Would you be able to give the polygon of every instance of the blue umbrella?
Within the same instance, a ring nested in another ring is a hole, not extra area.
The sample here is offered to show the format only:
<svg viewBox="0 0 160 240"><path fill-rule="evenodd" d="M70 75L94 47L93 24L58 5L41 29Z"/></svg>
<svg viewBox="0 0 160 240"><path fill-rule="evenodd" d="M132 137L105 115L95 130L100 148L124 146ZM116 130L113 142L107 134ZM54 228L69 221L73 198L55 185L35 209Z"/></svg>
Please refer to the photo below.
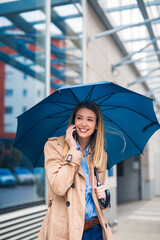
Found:
<svg viewBox="0 0 160 240"><path fill-rule="evenodd" d="M86 100L95 102L100 108L103 114L104 124L104 132L106 143L105 145L108 156L108 161L107 168L109 169L114 165L121 161L134 155L141 154L149 138L160 128L160 124L157 120L153 107L153 100L149 98L110 82L99 82L95 83L75 86L63 87L59 89L49 96L18 117L18 126L15 141L13 146L22 152L31 162L34 167L44 167L44 155L43 151L45 142L47 141L49 137L65 135L71 113L77 104L82 101Z"/></svg>

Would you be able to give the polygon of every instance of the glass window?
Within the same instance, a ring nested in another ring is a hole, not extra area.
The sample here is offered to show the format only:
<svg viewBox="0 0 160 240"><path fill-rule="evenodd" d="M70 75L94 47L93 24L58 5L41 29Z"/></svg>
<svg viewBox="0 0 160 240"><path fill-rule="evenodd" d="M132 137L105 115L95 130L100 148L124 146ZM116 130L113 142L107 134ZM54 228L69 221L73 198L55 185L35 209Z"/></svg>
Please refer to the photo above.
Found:
<svg viewBox="0 0 160 240"><path fill-rule="evenodd" d="M51 44L50 58L46 58L46 45L49 41L46 41L46 10L45 6L48 0L43 0L25 1L25 5L18 3L21 1L0 1L0 30L4 40L0 47L1 58L0 65L1 82L6 88L6 93L3 89L2 93L3 101L0 101L0 109L2 109L0 119L0 205L2 209L10 207L17 207L20 205L26 205L44 201L46 197L45 194L45 176L43 168L37 168L33 169L30 160L25 157L20 151L12 147L16 135L17 121L16 117L19 116L38 102L44 99L45 95L46 73L46 68L47 60L50 59L49 77L50 93L54 92L55 90L64 85L69 84L75 85L81 83L83 78L82 29L82 8L80 2L73 4L73 1L67 1L64 5L67 7L64 13L63 1L51 1L51 10L50 35Z"/></svg>
<svg viewBox="0 0 160 240"><path fill-rule="evenodd" d="M13 124L11 123L5 123L5 132L12 132L13 126Z"/></svg>
<svg viewBox="0 0 160 240"><path fill-rule="evenodd" d="M7 76L5 77L10 76L12 75L12 71L8 71L4 74Z"/></svg>
<svg viewBox="0 0 160 240"><path fill-rule="evenodd" d="M23 95L24 97L27 96L27 90L25 88L23 91Z"/></svg>
<svg viewBox="0 0 160 240"><path fill-rule="evenodd" d="M6 92L6 96L13 96L13 90L11 89L7 89Z"/></svg>
<svg viewBox="0 0 160 240"><path fill-rule="evenodd" d="M0 206L3 211L11 207L18 208L21 204L22 206L44 201L45 199L45 194L44 169L40 169L38 173L34 170L29 160L20 152L16 149L12 147L15 138L17 125L17 121L16 117L20 115L29 108L31 108L38 101L43 100L45 93L45 18L34 19L35 14L29 10L32 9L37 10L41 9L45 15L45 0L26 1L24 5L18 3L21 1L6 1L0 1L0 31L4 39L3 44L0 42L0 51L1 55L0 68L1 83L7 90L1 90L3 101L0 101L0 114L0 196ZM40 23L44 25L44 30L38 30L34 27L35 23ZM42 93L41 96L37 97L37 89L40 89ZM31 98L27 98L29 92ZM22 14L27 13L27 17Z"/></svg>
<svg viewBox="0 0 160 240"><path fill-rule="evenodd" d="M41 95L41 90L37 90L37 97L40 97Z"/></svg>
<svg viewBox="0 0 160 240"><path fill-rule="evenodd" d="M8 114L12 114L13 112L13 107L11 106L6 106L5 109L5 113Z"/></svg>
<svg viewBox="0 0 160 240"><path fill-rule="evenodd" d="M33 169L29 161L20 152L13 148L11 148L13 141L9 140L2 141L1 139L0 144L0 152L1 156L0 171L0 203L1 209L21 205L35 202L40 201L44 199L45 193L45 174L43 168L39 169Z"/></svg>
<svg viewBox="0 0 160 240"><path fill-rule="evenodd" d="M25 112L27 109L27 107L25 106L22 107L22 112Z"/></svg>
<svg viewBox="0 0 160 240"><path fill-rule="evenodd" d="M23 79L26 80L27 80L27 76L28 75L24 74Z"/></svg>

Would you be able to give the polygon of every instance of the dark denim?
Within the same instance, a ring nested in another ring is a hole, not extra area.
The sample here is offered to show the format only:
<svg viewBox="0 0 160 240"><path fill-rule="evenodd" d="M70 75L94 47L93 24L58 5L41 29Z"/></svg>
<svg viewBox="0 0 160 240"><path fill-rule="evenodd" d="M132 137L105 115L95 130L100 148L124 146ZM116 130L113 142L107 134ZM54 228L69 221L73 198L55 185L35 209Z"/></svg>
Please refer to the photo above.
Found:
<svg viewBox="0 0 160 240"><path fill-rule="evenodd" d="M94 225L92 228L88 229L83 232L82 240L103 240L102 228L101 225Z"/></svg>

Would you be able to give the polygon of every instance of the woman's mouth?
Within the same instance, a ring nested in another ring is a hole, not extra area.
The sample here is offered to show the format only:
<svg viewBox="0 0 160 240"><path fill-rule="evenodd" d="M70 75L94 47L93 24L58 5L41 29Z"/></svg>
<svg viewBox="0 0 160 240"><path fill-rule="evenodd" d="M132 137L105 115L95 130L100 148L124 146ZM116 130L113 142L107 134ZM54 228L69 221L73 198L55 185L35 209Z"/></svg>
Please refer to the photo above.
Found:
<svg viewBox="0 0 160 240"><path fill-rule="evenodd" d="M87 129L79 128L79 131L83 133L85 133L89 130Z"/></svg>

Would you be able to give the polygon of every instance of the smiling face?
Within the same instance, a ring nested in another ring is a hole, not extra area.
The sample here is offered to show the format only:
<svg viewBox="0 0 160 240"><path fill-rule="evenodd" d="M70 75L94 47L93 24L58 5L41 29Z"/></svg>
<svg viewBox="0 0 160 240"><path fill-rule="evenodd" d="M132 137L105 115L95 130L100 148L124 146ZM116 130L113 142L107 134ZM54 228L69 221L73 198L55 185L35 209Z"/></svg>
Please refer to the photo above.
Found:
<svg viewBox="0 0 160 240"><path fill-rule="evenodd" d="M75 123L76 131L78 139L85 139L89 141L91 136L97 128L96 120L97 120L96 114L93 111L86 108L80 108L77 112L75 118Z"/></svg>

